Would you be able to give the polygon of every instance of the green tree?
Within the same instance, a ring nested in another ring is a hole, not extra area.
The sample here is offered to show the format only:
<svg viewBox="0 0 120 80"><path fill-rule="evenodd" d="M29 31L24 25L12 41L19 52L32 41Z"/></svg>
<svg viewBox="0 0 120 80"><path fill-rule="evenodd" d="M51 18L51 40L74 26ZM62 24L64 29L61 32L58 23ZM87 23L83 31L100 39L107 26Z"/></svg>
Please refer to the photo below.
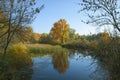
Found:
<svg viewBox="0 0 120 80"><path fill-rule="evenodd" d="M41 33L40 42L41 43L46 43L44 44L52 43L52 41L49 34L45 33L43 33L42 35Z"/></svg>
<svg viewBox="0 0 120 80"><path fill-rule="evenodd" d="M75 40L79 40L80 39L80 35L78 34L79 33L75 34Z"/></svg>
<svg viewBox="0 0 120 80"><path fill-rule="evenodd" d="M74 40L75 38L75 29L70 28L70 30L69 34L70 40Z"/></svg>
<svg viewBox="0 0 120 80"><path fill-rule="evenodd" d="M0 33L0 38L4 38L2 37L6 36L4 43L4 55L5 57L8 46L12 39L15 33L19 31L19 29L23 28L23 30L26 25L31 23L34 19L36 14L40 12L40 11L43 7L43 5L40 7L36 7L35 0L0 0L0 9L5 15L7 19L7 21L3 24L6 24L2 27L7 27L5 32L1 34Z"/></svg>
<svg viewBox="0 0 120 80"><path fill-rule="evenodd" d="M59 21L54 23L54 25L50 31L50 35L55 42L64 44L66 42L69 40L69 33L70 29L68 24L67 23L65 19L60 19Z"/></svg>

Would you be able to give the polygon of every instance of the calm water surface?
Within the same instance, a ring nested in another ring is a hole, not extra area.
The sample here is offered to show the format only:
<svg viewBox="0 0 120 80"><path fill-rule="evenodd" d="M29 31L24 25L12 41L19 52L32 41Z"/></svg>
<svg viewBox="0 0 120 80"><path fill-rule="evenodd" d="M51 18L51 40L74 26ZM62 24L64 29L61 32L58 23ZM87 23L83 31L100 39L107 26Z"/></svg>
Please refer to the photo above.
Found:
<svg viewBox="0 0 120 80"><path fill-rule="evenodd" d="M32 66L33 72L31 80L105 80L103 79L107 78L107 70L106 70L103 68L101 66L99 62L91 57L92 56L84 55L83 54L76 52L72 53L68 52L70 53L57 53L41 56L33 57L33 68Z"/></svg>

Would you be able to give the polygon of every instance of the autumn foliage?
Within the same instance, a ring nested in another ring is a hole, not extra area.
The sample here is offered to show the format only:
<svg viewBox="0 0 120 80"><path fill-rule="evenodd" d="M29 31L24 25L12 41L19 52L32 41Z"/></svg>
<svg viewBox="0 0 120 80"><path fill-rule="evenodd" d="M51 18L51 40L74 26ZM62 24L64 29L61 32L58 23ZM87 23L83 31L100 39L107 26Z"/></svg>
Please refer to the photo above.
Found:
<svg viewBox="0 0 120 80"><path fill-rule="evenodd" d="M61 19L57 22L55 22L51 30L50 31L50 35L53 41L57 43L62 43L63 44L68 41L69 37L69 33L70 29L68 24L67 23L65 19Z"/></svg>

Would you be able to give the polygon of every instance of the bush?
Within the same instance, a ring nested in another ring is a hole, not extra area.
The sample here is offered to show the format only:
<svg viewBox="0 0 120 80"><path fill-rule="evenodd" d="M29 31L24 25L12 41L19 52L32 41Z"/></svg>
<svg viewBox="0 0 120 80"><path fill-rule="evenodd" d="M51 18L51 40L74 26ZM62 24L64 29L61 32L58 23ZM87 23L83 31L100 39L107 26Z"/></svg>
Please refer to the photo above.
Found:
<svg viewBox="0 0 120 80"><path fill-rule="evenodd" d="M20 67L23 66L27 65L31 65L32 61L30 54L28 54L28 50L24 44L21 43L14 45L8 48L7 54L8 53L6 57L7 57L7 58L10 63L10 64L17 65Z"/></svg>
<svg viewBox="0 0 120 80"><path fill-rule="evenodd" d="M8 48L7 54L4 59L3 61L3 57L1 53L0 56L0 80L26 80L24 76L28 76L28 74L30 75L32 70L30 68L32 65L32 60L30 54L28 54L28 51L24 44L20 43L19 44L13 45Z"/></svg>
<svg viewBox="0 0 120 80"><path fill-rule="evenodd" d="M103 65L109 70L110 76L111 76L109 80L119 80L120 78L120 68L119 70L120 66L120 44L119 39L115 39L111 40L108 44L108 42L99 41L98 44L99 45L95 45L98 47L94 50L95 52L95 54L94 54Z"/></svg>
<svg viewBox="0 0 120 80"><path fill-rule="evenodd" d="M82 49L83 50L89 49L89 41L85 40L79 41L74 40L74 41L67 43L63 45L62 46L66 48L78 50Z"/></svg>

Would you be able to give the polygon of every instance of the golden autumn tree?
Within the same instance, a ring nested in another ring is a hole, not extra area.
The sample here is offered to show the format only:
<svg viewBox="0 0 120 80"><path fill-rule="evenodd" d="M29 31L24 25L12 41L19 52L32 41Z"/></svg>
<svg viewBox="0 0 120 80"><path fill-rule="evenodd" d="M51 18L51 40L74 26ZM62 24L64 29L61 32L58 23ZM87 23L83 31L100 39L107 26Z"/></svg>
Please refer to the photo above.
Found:
<svg viewBox="0 0 120 80"><path fill-rule="evenodd" d="M50 31L50 35L54 42L61 43L63 44L69 40L69 34L70 30L69 25L68 25L66 20L65 19L61 19L57 22L55 22L51 30Z"/></svg>
<svg viewBox="0 0 120 80"><path fill-rule="evenodd" d="M41 35L42 34L37 33L33 33L33 35L31 39L31 42L34 43L38 43L40 39Z"/></svg>
<svg viewBox="0 0 120 80"><path fill-rule="evenodd" d="M101 41L106 42L110 42L111 38L109 34L106 32L101 33L99 34L100 38Z"/></svg>

